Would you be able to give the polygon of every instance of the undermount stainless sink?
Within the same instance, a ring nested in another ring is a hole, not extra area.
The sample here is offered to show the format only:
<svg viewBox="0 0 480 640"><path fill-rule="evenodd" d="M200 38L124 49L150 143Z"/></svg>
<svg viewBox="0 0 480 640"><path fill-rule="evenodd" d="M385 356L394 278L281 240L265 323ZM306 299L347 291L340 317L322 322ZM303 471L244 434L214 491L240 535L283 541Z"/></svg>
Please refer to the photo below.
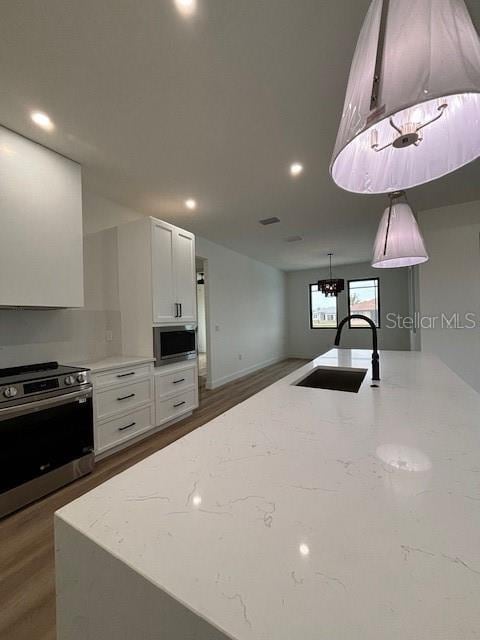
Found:
<svg viewBox="0 0 480 640"><path fill-rule="evenodd" d="M318 366L305 377L294 384L298 386L357 393L367 372L367 369L330 367Z"/></svg>

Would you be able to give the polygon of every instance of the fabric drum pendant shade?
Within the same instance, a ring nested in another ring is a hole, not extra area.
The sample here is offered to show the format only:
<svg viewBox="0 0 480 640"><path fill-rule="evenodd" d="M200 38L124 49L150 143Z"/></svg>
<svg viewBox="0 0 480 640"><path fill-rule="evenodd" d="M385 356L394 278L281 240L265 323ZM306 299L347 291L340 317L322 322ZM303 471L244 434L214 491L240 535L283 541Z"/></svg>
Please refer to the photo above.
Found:
<svg viewBox="0 0 480 640"><path fill-rule="evenodd" d="M428 260L428 256L422 235L412 211L408 203L399 202L393 203L385 209L379 225L374 245L374 251L372 266L378 268L393 268L409 266L422 263Z"/></svg>
<svg viewBox="0 0 480 640"><path fill-rule="evenodd" d="M355 193L385 193L413 187L441 177L472 161L480 155L480 46L479 39L463 0L373 0L363 23L351 67L344 106L330 169L333 180L342 188ZM379 73L376 89L373 82L376 68Z"/></svg>

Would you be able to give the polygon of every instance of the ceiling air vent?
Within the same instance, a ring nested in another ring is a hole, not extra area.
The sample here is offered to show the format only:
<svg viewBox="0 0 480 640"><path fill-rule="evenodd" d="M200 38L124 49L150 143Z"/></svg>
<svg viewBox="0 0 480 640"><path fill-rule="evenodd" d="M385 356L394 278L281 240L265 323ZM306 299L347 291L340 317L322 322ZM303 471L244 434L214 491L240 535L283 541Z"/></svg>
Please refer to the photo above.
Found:
<svg viewBox="0 0 480 640"><path fill-rule="evenodd" d="M286 238L285 237L285 242L291 243L294 242L302 241L303 239L303 237L299 235L294 235Z"/></svg>
<svg viewBox="0 0 480 640"><path fill-rule="evenodd" d="M268 225L274 224L280 222L280 220L278 217L274 216L274 217L267 218L259 220L259 223L265 226Z"/></svg>

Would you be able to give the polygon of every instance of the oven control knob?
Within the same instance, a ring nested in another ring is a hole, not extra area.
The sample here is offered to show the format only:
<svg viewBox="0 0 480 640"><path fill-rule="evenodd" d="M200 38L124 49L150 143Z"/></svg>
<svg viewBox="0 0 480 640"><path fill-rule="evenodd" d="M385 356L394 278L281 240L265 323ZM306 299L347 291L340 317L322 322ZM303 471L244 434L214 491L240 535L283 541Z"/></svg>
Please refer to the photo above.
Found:
<svg viewBox="0 0 480 640"><path fill-rule="evenodd" d="M66 377L64 381L66 385L70 386L74 384L75 383L75 379L74 376L70 375Z"/></svg>
<svg viewBox="0 0 480 640"><path fill-rule="evenodd" d="M5 389L3 393L5 397L10 398L14 398L17 394L18 392L16 388L17 387L12 386L5 388Z"/></svg>
<svg viewBox="0 0 480 640"><path fill-rule="evenodd" d="M85 383L87 379L86 374L84 373L79 373L77 376L77 381L80 383Z"/></svg>

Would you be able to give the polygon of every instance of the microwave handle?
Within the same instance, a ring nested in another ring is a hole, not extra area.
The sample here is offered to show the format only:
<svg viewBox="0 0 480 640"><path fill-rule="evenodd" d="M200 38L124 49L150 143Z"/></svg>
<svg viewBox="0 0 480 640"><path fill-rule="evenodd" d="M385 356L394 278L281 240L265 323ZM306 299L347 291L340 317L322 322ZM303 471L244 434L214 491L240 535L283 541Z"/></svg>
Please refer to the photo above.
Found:
<svg viewBox="0 0 480 640"><path fill-rule="evenodd" d="M60 395L49 398L43 400L39 400L20 405L13 406L0 409L0 420L9 417L15 417L26 413L30 413L35 409L42 409L67 404L77 399L92 397L92 388L90 387L89 389Z"/></svg>

